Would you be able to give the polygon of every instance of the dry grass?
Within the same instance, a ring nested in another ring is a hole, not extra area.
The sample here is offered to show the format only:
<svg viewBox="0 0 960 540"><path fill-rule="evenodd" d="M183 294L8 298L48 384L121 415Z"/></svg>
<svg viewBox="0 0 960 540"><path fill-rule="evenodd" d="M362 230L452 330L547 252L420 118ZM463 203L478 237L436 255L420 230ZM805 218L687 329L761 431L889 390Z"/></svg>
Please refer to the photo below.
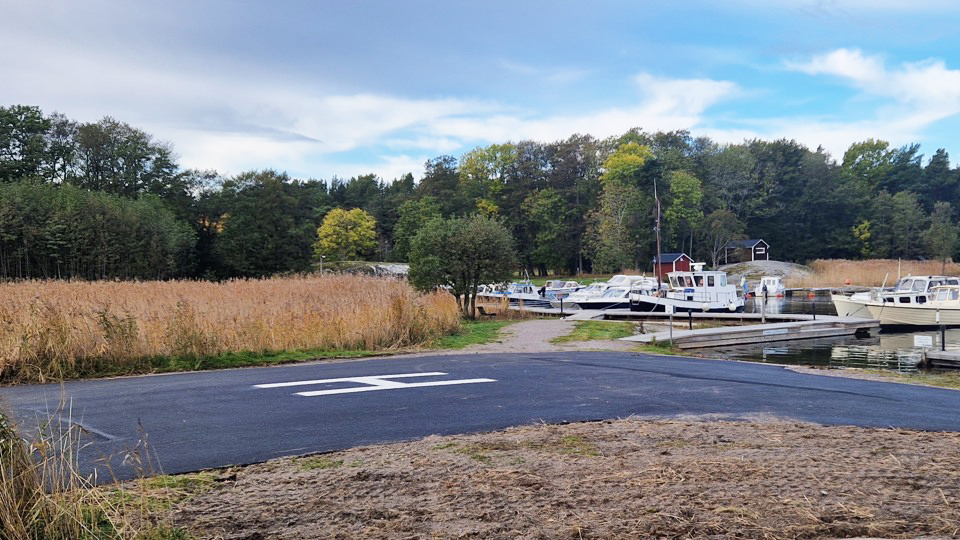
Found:
<svg viewBox="0 0 960 540"><path fill-rule="evenodd" d="M85 373L103 371L102 366L136 365L142 358L159 356L202 357L234 351L335 350L380 350L417 345L459 328L459 313L454 299L447 293L419 295L405 281L361 276L327 276L242 280L217 283L194 281L144 282L74 282L40 281L0 284L0 381L44 381L50 378L81 376Z"/></svg>
<svg viewBox="0 0 960 540"><path fill-rule="evenodd" d="M21 438L17 428L4 414L0 412L0 539L80 538L92 535L100 519L84 509L97 506L86 500L89 493L81 478L73 472L71 456L75 455L76 442L69 433L48 437L39 444L31 444Z"/></svg>
<svg viewBox="0 0 960 540"><path fill-rule="evenodd" d="M482 307L487 315L499 320L525 320L532 319L542 316L538 313L523 309L511 309L508 298L501 298L493 301L478 301L477 306ZM478 317L480 315L478 310Z"/></svg>
<svg viewBox="0 0 960 540"><path fill-rule="evenodd" d="M9 416L0 411L0 540L186 540L190 535L156 515L158 511L169 510L169 506L150 505L157 491L155 486L157 479L142 478L131 485L133 489L120 485L104 489L96 487L93 476L85 476L78 471L78 456L83 446L82 429L71 421L70 410L65 410L60 408L41 424L30 439L25 438ZM189 496L181 496L178 500L186 500Z"/></svg>
<svg viewBox="0 0 960 540"><path fill-rule="evenodd" d="M901 261L893 259L876 259L863 261L845 260L816 260L808 264L815 273L807 277L794 277L789 280L788 287L841 287L848 284L867 286L882 286L885 280L887 286L894 284L898 276L915 275L938 275L942 274L955 276L960 275L960 263L948 263L945 269L940 261Z"/></svg>

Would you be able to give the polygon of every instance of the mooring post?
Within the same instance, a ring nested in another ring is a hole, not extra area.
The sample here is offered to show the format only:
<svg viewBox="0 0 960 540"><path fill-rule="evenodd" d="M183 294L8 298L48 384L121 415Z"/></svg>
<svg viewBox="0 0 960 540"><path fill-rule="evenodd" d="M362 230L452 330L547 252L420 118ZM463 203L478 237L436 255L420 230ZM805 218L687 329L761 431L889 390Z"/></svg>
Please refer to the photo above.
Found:
<svg viewBox="0 0 960 540"><path fill-rule="evenodd" d="M941 321L940 309L938 308L936 311L936 322L939 326L940 330L940 339L941 351L945 351L945 325Z"/></svg>
<svg viewBox="0 0 960 540"><path fill-rule="evenodd" d="M669 327L669 336L670 346L673 347L673 316L674 312L673 311L672 306L667 306L670 308L669 315L670 324Z"/></svg>
<svg viewBox="0 0 960 540"><path fill-rule="evenodd" d="M693 325L692 308L689 312L688 310L689 329L692 330L693 330Z"/></svg>
<svg viewBox="0 0 960 540"><path fill-rule="evenodd" d="M565 315L564 314L563 303L563 296L560 296L559 301L560 299L560 306L561 316Z"/></svg>
<svg viewBox="0 0 960 540"><path fill-rule="evenodd" d="M812 303L812 308L813 320L816 320L816 303L815 299Z"/></svg>

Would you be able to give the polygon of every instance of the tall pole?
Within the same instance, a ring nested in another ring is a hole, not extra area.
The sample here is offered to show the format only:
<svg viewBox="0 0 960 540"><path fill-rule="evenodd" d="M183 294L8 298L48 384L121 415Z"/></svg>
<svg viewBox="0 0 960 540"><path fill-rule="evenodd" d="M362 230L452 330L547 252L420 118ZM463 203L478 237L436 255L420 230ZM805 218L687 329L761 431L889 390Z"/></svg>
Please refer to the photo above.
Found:
<svg viewBox="0 0 960 540"><path fill-rule="evenodd" d="M655 268L655 272L657 276L657 291L659 292L661 288L661 278L660 274L661 262L660 224L660 203L657 192L656 180L654 177L654 193L656 208L656 223L655 227L656 237L656 252L657 252Z"/></svg>

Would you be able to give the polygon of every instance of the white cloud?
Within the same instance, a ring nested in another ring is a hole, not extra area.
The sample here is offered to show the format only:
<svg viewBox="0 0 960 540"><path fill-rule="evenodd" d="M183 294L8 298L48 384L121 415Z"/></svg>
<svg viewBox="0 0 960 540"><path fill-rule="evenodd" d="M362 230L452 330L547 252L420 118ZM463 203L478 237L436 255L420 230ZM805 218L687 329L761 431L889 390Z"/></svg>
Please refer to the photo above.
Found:
<svg viewBox="0 0 960 540"><path fill-rule="evenodd" d="M698 125L709 107L738 93L738 87L732 82L697 79L669 79L641 73L632 79L639 91L637 105L607 108L576 115L538 115L532 111L526 114L496 114L479 117L443 117L429 124L430 128L454 138L495 142L529 139L543 141L552 141L577 133L587 133L600 138L620 134L634 127L641 127L649 131L664 130L689 129Z"/></svg>
<svg viewBox="0 0 960 540"><path fill-rule="evenodd" d="M862 91L864 95L892 99L894 107L883 109L880 113L896 117L918 128L960 112L960 71L948 69L942 60L931 59L920 62L907 63L889 70L880 56L866 56L859 50L839 49L816 57L805 63L787 63L787 68L813 75L832 75L848 81Z"/></svg>
<svg viewBox="0 0 960 540"><path fill-rule="evenodd" d="M881 138L897 146L922 141L924 131L936 122L960 113L960 71L949 69L942 60L930 59L918 62L907 62L890 68L881 56L869 56L856 49L840 49L800 62L792 61L784 64L787 69L814 76L826 75L837 77L859 91L853 100L876 104L872 116L843 120L837 114L825 119L807 118L783 118L757 122L762 126L761 135L782 134L814 147L823 144L838 160L851 144L870 138Z"/></svg>

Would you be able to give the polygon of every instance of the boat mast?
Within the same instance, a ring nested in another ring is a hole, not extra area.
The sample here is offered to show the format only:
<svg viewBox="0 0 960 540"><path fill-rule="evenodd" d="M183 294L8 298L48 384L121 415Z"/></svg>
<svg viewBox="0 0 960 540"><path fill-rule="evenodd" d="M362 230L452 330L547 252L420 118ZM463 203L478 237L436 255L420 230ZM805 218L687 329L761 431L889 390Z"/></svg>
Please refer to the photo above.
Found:
<svg viewBox="0 0 960 540"><path fill-rule="evenodd" d="M654 195L656 207L656 222L655 226L656 240L656 257L655 272L657 279L657 292L659 293L661 286L661 274L660 270L662 262L661 257L660 226L660 203L657 192L656 180L654 177Z"/></svg>

